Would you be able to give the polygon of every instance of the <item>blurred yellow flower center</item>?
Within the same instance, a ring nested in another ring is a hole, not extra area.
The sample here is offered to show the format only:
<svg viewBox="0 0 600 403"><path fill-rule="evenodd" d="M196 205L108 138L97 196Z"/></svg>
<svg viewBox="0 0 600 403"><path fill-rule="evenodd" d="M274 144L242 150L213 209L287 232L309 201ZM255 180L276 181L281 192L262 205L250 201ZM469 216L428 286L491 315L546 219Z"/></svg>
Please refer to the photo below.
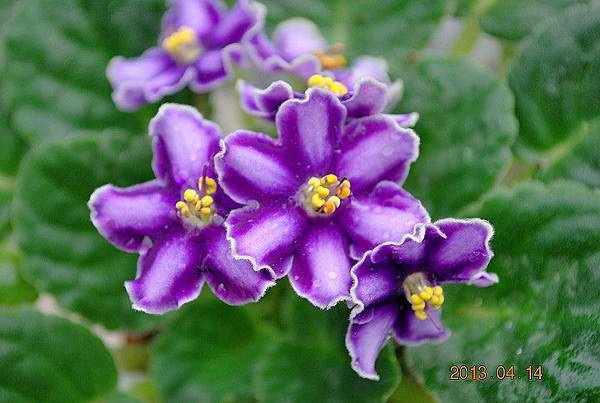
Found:
<svg viewBox="0 0 600 403"><path fill-rule="evenodd" d="M333 214L340 205L343 200L349 197L351 193L349 179L344 179L338 180L337 176L333 174L329 174L320 178L316 177L312 177L308 180L307 185L303 193L303 203L307 211L321 215L328 215Z"/></svg>
<svg viewBox="0 0 600 403"><path fill-rule="evenodd" d="M183 194L183 199L176 203L176 207L180 216L188 222L197 226L203 226L210 223L215 213L215 204L212 195L217 191L217 184L215 180L209 177L202 177L198 182L198 190L190 188L186 189Z"/></svg>
<svg viewBox="0 0 600 403"><path fill-rule="evenodd" d="M341 82L335 81L330 77L327 77L317 74L310 77L307 82L308 87L315 88L313 87L327 89L334 93L337 97L345 95L348 91L346 87Z"/></svg>
<svg viewBox="0 0 600 403"><path fill-rule="evenodd" d="M191 28L183 26L171 34L162 41L162 46L173 58L177 63L184 64L188 64L194 62L200 56L202 49L195 33Z"/></svg>
<svg viewBox="0 0 600 403"><path fill-rule="evenodd" d="M347 64L347 59L343 55L339 54L331 53L327 53L320 50L316 50L312 53L319 59L321 66L325 69L334 69L346 66Z"/></svg>
<svg viewBox="0 0 600 403"><path fill-rule="evenodd" d="M427 306L437 310L440 309L444 301L444 293L442 287L438 286L432 287L425 277L423 273L418 272L407 276L402 285L407 299L416 317L421 320L427 319L428 315L426 311Z"/></svg>

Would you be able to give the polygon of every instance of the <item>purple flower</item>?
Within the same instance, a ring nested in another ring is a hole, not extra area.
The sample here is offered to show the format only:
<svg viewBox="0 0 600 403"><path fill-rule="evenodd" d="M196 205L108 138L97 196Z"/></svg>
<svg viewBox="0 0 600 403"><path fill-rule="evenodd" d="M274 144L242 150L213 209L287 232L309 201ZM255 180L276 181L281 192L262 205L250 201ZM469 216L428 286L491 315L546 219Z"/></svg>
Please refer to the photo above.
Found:
<svg viewBox="0 0 600 403"><path fill-rule="evenodd" d="M352 269L353 284L352 298L356 305L352 312L346 340L346 344L352 358L352 365L356 372L365 378L378 379L375 369L376 358L386 342L390 331L397 342L406 345L414 345L430 341L442 341L451 335L442 325L440 319L440 309L444 302L444 292L441 285L447 283L463 283L479 286L488 286L498 282L498 275L484 271L493 255L489 245L493 230L488 222L477 219L466 220L446 219L432 224L416 225L415 235L407 235L399 242L383 243L367 253Z"/></svg>
<svg viewBox="0 0 600 403"><path fill-rule="evenodd" d="M385 59L368 56L363 56L355 60L351 67L347 67L347 60L342 54L338 53L342 48L338 46L330 46L313 23L303 18L294 18L281 23L275 30L273 43L269 40L262 29L257 29L253 34L248 36L249 53L259 68L270 73L279 72L285 72L298 76L307 81L308 87L315 87L328 88L341 97L356 86L363 77L369 77L384 84L385 93L378 101L385 101L383 106L387 109L391 109L399 101L402 90L402 85L400 81L392 83L388 74L388 67Z"/></svg>
<svg viewBox="0 0 600 403"><path fill-rule="evenodd" d="M265 89L259 89L241 80L237 82L240 95L241 105L246 112L254 116L273 122L279 108L285 101L292 99L304 99L306 94L294 91L290 85L283 81L275 81ZM388 87L384 84L370 77L363 77L355 82L353 89L341 95L337 94L341 102L347 110L347 117L350 119L379 114L385 110L390 102L389 98L390 94ZM417 112L408 114L386 115L395 120L401 126L406 128L415 126L419 116ZM317 86L322 88L326 86L324 82L328 78L316 75L323 81L323 85Z"/></svg>
<svg viewBox="0 0 600 403"><path fill-rule="evenodd" d="M247 0L240 0L228 12L220 0L170 0L170 7L163 19L162 30L158 46L147 50L142 56L132 59L117 57L112 60L107 69L107 75L114 89L113 98L118 107L124 110L134 110L147 103L156 102L166 95L175 93L188 85L196 92L207 92L217 87L229 79L232 74L233 64L245 65L245 58L241 43L246 35L250 35L261 25L264 12L261 5Z"/></svg>
<svg viewBox="0 0 600 403"><path fill-rule="evenodd" d="M254 259L258 268L271 267L279 277L289 274L290 281L297 293L323 309L343 299L349 299L351 258L357 259L378 243L402 238L404 234L411 232L415 224L429 221L428 214L417 200L400 187L408 172L410 163L416 159L418 152L418 137L410 130L399 127L393 120L380 114L357 119L346 125L346 109L335 95L321 89L309 89L306 99L286 101L279 109L276 119L280 140L275 140L263 134L239 131L227 137L222 144L222 151L214 160L222 186L231 198L247 206L231 212L226 221L228 235L233 241L234 253Z"/></svg>
<svg viewBox="0 0 600 403"><path fill-rule="evenodd" d="M89 201L92 221L101 234L121 250L140 253L137 278L124 284L135 308L148 313L159 314L176 308L198 296L205 281L221 300L230 304L241 304L259 299L268 287L274 284L272 274L268 270L254 271L250 260L232 258L230 242L226 240L226 232L222 222L231 209L239 206L225 195L214 179L213 155L218 151L221 134L219 128L211 122L204 120L196 110L188 106L164 104L150 124L150 134L153 138L153 169L157 179L123 189L107 184L96 190Z"/></svg>

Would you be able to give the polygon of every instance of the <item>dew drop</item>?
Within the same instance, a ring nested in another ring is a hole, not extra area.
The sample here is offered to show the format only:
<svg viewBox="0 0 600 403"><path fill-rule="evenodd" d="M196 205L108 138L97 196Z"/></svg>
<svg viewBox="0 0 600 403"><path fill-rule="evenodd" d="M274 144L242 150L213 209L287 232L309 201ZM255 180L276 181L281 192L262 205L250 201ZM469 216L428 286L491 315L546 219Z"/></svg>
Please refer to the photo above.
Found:
<svg viewBox="0 0 600 403"><path fill-rule="evenodd" d="M516 352L516 355L521 355L523 351L524 350L520 347L519 347Z"/></svg>
<svg viewBox="0 0 600 403"><path fill-rule="evenodd" d="M336 272L332 271L331 270L328 274L328 277L333 280L337 279L338 275Z"/></svg>
<svg viewBox="0 0 600 403"><path fill-rule="evenodd" d="M315 279L313 283L314 287L319 288L321 285L321 281L317 279L316 281Z"/></svg>

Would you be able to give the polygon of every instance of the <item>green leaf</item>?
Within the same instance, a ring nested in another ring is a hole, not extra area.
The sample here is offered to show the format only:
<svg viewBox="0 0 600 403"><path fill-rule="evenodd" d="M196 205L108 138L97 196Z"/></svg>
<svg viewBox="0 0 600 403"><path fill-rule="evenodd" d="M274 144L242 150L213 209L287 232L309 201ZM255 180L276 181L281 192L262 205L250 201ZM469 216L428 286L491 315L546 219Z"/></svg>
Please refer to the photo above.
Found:
<svg viewBox="0 0 600 403"><path fill-rule="evenodd" d="M600 371L600 303L597 298L600 279L600 192L575 183L560 182L547 185L536 183L524 183L511 190L499 190L492 194L471 214L488 218L495 227L493 247L496 254L488 270L499 274L500 283L486 289L462 286L449 287L445 305L444 320L454 333L446 343L438 346L429 345L412 349L414 365L424 375L427 385L447 401L524 401L533 399L543 401L597 401L600 396L600 387L597 382ZM449 365L487 365L488 379L481 381L450 381ZM514 379L491 379L499 365L514 366ZM530 365L536 368L542 366L543 378L529 380L527 370Z"/></svg>
<svg viewBox="0 0 600 403"><path fill-rule="evenodd" d="M33 302L37 297L37 291L22 277L20 259L18 255L2 246L0 246L0 305L14 305L22 303Z"/></svg>
<svg viewBox="0 0 600 403"><path fill-rule="evenodd" d="M259 328L244 309L240 307L231 307L211 297L211 299L190 304L183 309L167 331L159 336L155 346L151 371L163 398L169 402L199 402L250 401L253 395L252 386L252 376L256 362L264 348L270 344L270 337L264 327Z"/></svg>
<svg viewBox="0 0 600 403"><path fill-rule="evenodd" d="M106 66L112 57L121 54L129 56L137 55L155 43L158 33L163 6L160 0L129 0L110 4L81 0L64 0L58 6L55 0L23 0L16 4L13 17L4 28L5 59L0 67L3 89L2 97L12 112L11 121L13 128L29 142L36 142L50 137L63 136L77 130L100 130L109 127L118 127L136 131L142 129L137 121L127 114L118 112L111 99L111 88L105 76Z"/></svg>
<svg viewBox="0 0 600 403"><path fill-rule="evenodd" d="M148 138L132 138L121 132L104 132L56 139L40 146L31 151L24 160L18 174L14 205L14 227L17 243L24 255L24 271L38 288L54 295L60 304L95 322L99 322L111 329L119 327L134 329L148 325L151 317L132 310L123 285L124 281L135 278L137 256L119 251L105 240L91 224L87 203L92 192L108 182L120 186L128 186L149 180L152 176L150 165L151 153Z"/></svg>
<svg viewBox="0 0 600 403"><path fill-rule="evenodd" d="M418 0L379 0L375 2L364 0L341 0L331 1L309 0L300 2L293 0L268 0L263 2L268 6L268 21L270 26L292 17L305 17L315 22L330 43L338 43L347 46L347 52L354 57L365 54L398 58L407 52L420 49L425 46L444 14L446 5L444 0L432 0L425 2Z"/></svg>
<svg viewBox="0 0 600 403"><path fill-rule="evenodd" d="M590 3L590 0L495 0L495 4L480 18L480 24L483 30L489 34L500 38L515 41L519 40L530 34L538 24L554 17L570 6L577 4Z"/></svg>
<svg viewBox="0 0 600 403"><path fill-rule="evenodd" d="M562 148L557 148L551 159L545 161L541 161L538 165L540 170L535 176L545 181L552 181L558 179L569 179L583 183L591 187L600 188L600 119L589 125L584 125L580 133L572 137L569 143L564 144Z"/></svg>
<svg viewBox="0 0 600 403"><path fill-rule="evenodd" d="M523 50L520 58L516 63L509 76L509 84L515 95L516 101L516 112L520 125L520 134L515 148L521 158L529 160L543 159L545 153L552 153L555 147L561 147L580 132L585 121L600 116L600 82L597 78L600 69L600 5L593 7L576 7L544 25L543 29L533 36Z"/></svg>
<svg viewBox="0 0 600 403"><path fill-rule="evenodd" d="M42 315L36 312L27 310L0 310L0 387L0 402L86 402L110 391L116 386L117 374L111 355L99 339L83 327L61 318Z"/></svg>
<svg viewBox="0 0 600 403"><path fill-rule="evenodd" d="M344 344L345 331L348 325L348 310L344 307L338 307L329 311L321 311L292 294L285 321L288 326L287 337L275 340L269 347L260 362L255 383L258 400L265 403L276 402L349 402L380 402L390 394L399 381L399 372L391 345L381 352L376 368L382 379L378 382L370 381L359 377L351 368L349 355Z"/></svg>
<svg viewBox="0 0 600 403"><path fill-rule="evenodd" d="M509 147L516 134L516 123L513 113L513 98L507 87L496 77L465 59L431 57L422 60L413 65L407 65L399 75L405 82L405 95L397 112L420 112L420 118L415 130L421 140L419 159L412 166L405 187L423 202L434 218L455 214L460 208L478 199L480 195L492 188L499 174L511 159Z"/></svg>

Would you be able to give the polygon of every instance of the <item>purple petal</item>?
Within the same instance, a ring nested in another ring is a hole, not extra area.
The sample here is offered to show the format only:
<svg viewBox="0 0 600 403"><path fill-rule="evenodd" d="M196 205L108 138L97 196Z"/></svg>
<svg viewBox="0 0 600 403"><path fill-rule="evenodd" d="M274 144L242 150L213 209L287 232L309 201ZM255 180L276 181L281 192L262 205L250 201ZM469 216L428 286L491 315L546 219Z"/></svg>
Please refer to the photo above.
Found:
<svg viewBox="0 0 600 403"><path fill-rule="evenodd" d="M220 49L230 44L240 42L243 37L250 28L256 23L258 18L262 18L260 11L252 7L251 1L245 0L239 0L227 13L221 20L217 26L206 32L202 39L202 44L209 49Z"/></svg>
<svg viewBox="0 0 600 403"><path fill-rule="evenodd" d="M338 228L334 222L325 223L319 223L312 226L307 230L294 257L292 268L289 275L290 282L296 292L321 309L328 309L343 299L349 300L351 283L350 270L351 264L348 258L348 246L343 232Z"/></svg>
<svg viewBox="0 0 600 403"><path fill-rule="evenodd" d="M420 202L394 182L385 181L379 183L370 194L352 197L351 201L339 212L338 221L345 229L352 239L352 254L355 259L359 259L368 250L381 243L391 241L399 242L407 233L412 233L416 224L429 222L430 218L427 212Z"/></svg>
<svg viewBox="0 0 600 403"><path fill-rule="evenodd" d="M352 360L352 368L362 377L374 380L380 380L375 369L375 364L379 353L382 349L388 339L388 334L393 325L396 320L397 314L397 308L392 304L370 305L364 312L352 318L346 336L346 345Z"/></svg>
<svg viewBox="0 0 600 403"><path fill-rule="evenodd" d="M303 18L293 18L285 21L278 25L273 34L275 47L283 58L289 62L297 58L310 54L318 50L325 51L328 47L327 41L323 38L315 24L308 20Z"/></svg>
<svg viewBox="0 0 600 403"><path fill-rule="evenodd" d="M233 241L234 256L248 257L254 260L256 268L271 268L279 278L288 273L292 263L290 257L297 247L298 241L303 234L306 227L306 220L302 212L295 207L282 205L272 205L254 206L250 205L244 208L232 211L226 221L228 235Z"/></svg>
<svg viewBox="0 0 600 403"><path fill-rule="evenodd" d="M387 86L385 84L369 78L363 78L356 83L352 94L352 96L348 99L341 102L347 109L349 117L356 118L372 115L382 112L386 105Z"/></svg>
<svg viewBox="0 0 600 403"><path fill-rule="evenodd" d="M227 61L225 58L226 52L220 49L208 51L202 54L195 63L194 66L196 69L197 73L193 80L191 81L190 86L194 91L201 93L207 92L217 87L230 78L232 74L231 60ZM238 49L234 52L236 55L241 51ZM236 49L237 45L229 45Z"/></svg>
<svg viewBox="0 0 600 403"><path fill-rule="evenodd" d="M233 259L230 242L226 240L226 232L223 226L206 229L203 234L207 237L206 246L205 279L215 295L225 302L231 305L238 305L259 300L263 296L267 289L275 284L272 273L267 270L254 271L252 264L249 259Z"/></svg>
<svg viewBox="0 0 600 403"><path fill-rule="evenodd" d="M183 304L196 298L200 293L203 282L203 278L201 268L204 258L202 237L187 232L179 226L166 233L144 254L140 258L138 262L138 271L136 279L125 283L126 288L135 309L152 314L161 314L178 308Z"/></svg>
<svg viewBox="0 0 600 403"><path fill-rule="evenodd" d="M149 133L153 138L153 148L154 152L153 167L156 177L181 186L197 182L206 164L211 162L213 156L218 150L218 146L221 135L220 129L213 123L203 119L202 115L195 109L189 106L170 104L164 104L150 123Z"/></svg>
<svg viewBox="0 0 600 403"><path fill-rule="evenodd" d="M364 307L369 305L383 303L392 301L396 297L401 295L401 285L400 280L404 274L394 265L388 262L378 263L374 263L370 258L364 258L351 268L351 272L353 283L351 294L353 300L357 305L354 312L359 312L363 311Z"/></svg>
<svg viewBox="0 0 600 403"><path fill-rule="evenodd" d="M148 245L143 241L147 238L156 240L166 227L170 226L176 218L175 207L179 195L164 190L158 181L151 181L146 183L125 188L118 188L111 185L106 185L96 190L92 195L89 202L89 206L91 210L91 220L102 235L120 249L130 252L136 252Z"/></svg>
<svg viewBox="0 0 600 403"><path fill-rule="evenodd" d="M410 128L415 126L419 118L419 114L416 112L405 114L388 114L384 115L395 121L400 127Z"/></svg>
<svg viewBox="0 0 600 403"><path fill-rule="evenodd" d="M376 115L355 120L348 125L343 136L340 156L337 161L335 171L338 176L348 177L352 185L353 193L374 185L381 180L390 180L401 183L407 175L410 163L418 157L419 138L410 130L401 128L391 120L381 115Z"/></svg>
<svg viewBox="0 0 600 403"><path fill-rule="evenodd" d="M138 58L128 59L121 57L116 57L112 59L107 68L107 76L113 87L113 100L121 110L129 111L134 110L147 103L152 103L160 100L163 96L175 93L186 86L195 74L193 70L186 66L180 66L164 51L159 48L151 48Z"/></svg>
<svg viewBox="0 0 600 403"><path fill-rule="evenodd" d="M215 28L221 19L225 9L224 5L220 1L212 0L169 0L170 7L163 20L163 36L166 36L184 26L191 28L201 37L210 32Z"/></svg>
<svg viewBox="0 0 600 403"><path fill-rule="evenodd" d="M267 37L261 30L257 30L245 40L247 46L246 49L254 62L260 70L270 73L286 72L297 76L305 80L321 71L321 67L319 59L314 54L308 54L297 58L290 62L284 59Z"/></svg>
<svg viewBox="0 0 600 403"><path fill-rule="evenodd" d="M385 59L369 56L364 56L355 60L353 64L350 68L335 70L335 76L337 80L342 82L347 88L353 88L360 79L366 77L370 77L382 83L390 83L390 79L388 73L388 66Z"/></svg>
<svg viewBox="0 0 600 403"><path fill-rule="evenodd" d="M273 121L280 106L286 101L294 98L294 92L291 86L287 83L281 80L273 82L265 89L259 89L239 79L237 85L237 89L240 94L241 104L244 110L251 115Z"/></svg>
<svg viewBox="0 0 600 403"><path fill-rule="evenodd" d="M450 331L444 328L441 322L441 310L428 309L427 313L429 317L425 320L421 320L416 317L414 312L407 303L400 303L400 310L398 314L398 318L392 329L395 338L398 343L404 345L416 345L428 342L435 341L440 342L446 340L450 335Z"/></svg>
<svg viewBox="0 0 600 403"><path fill-rule="evenodd" d="M488 222L481 220L465 220L445 219L435 223L441 232L445 234L445 238L438 236L432 236L427 246L428 248L426 262L429 273L441 282L472 282L479 285L488 285L497 281L497 275L482 275L482 271L486 268L493 255L489 243L494 231Z"/></svg>
<svg viewBox="0 0 600 403"><path fill-rule="evenodd" d="M281 141L291 157L295 157L298 171L312 175L324 175L328 173L335 148L338 142L346 116L346 112L337 97L330 92L318 89L308 89L306 100L290 100L283 104L277 113L276 122Z"/></svg>
<svg viewBox="0 0 600 403"><path fill-rule="evenodd" d="M282 198L286 199L297 192L299 183L286 160L287 156L279 143L271 138L263 134L240 130L228 136L222 144L222 150L215 159L215 164L222 185L231 198L241 203L246 203L251 200L268 201L274 198Z"/></svg>

